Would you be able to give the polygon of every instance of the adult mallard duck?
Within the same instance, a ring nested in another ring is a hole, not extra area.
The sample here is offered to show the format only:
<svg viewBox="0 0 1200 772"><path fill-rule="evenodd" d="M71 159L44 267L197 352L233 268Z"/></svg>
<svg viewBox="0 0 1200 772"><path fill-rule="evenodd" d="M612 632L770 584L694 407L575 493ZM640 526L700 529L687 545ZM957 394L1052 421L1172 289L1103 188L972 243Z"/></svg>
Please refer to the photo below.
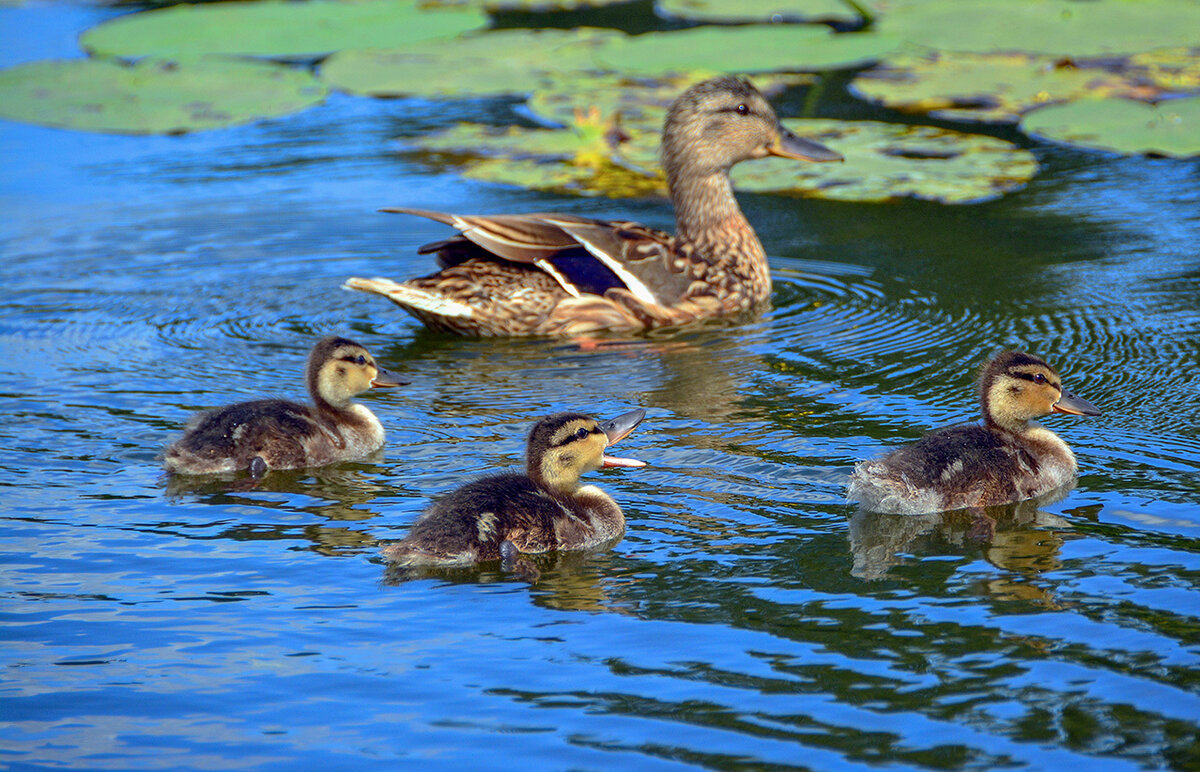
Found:
<svg viewBox="0 0 1200 772"><path fill-rule="evenodd" d="M814 161L842 160L840 155L817 143L797 137L782 126L768 102L749 82L725 76L690 87L670 106L663 129L661 156L676 214L677 234L673 236L632 222L599 220L565 214L469 216L398 207L383 210L427 217L457 228L461 234L420 248L419 253L436 253L442 271L401 283L386 279L349 278L344 287L384 295L432 328L472 336L542 335L567 336L603 330L632 331L738 314L761 305L769 296L771 283L765 251L734 198L728 170L737 163L770 155Z"/></svg>
<svg viewBox="0 0 1200 772"><path fill-rule="evenodd" d="M257 478L270 469L304 468L360 458L382 447L385 431L376 416L363 405L352 402L352 397L373 387L399 386L408 383L378 366L366 348L346 338L331 336L317 342L307 360L307 385L313 404L309 406L281 399L268 399L239 403L203 413L192 420L184 436L165 450L164 463L170 472L189 474L223 473L247 469Z"/></svg>
<svg viewBox="0 0 1200 772"><path fill-rule="evenodd" d="M646 411L638 409L601 423L583 413L558 413L539 420L531 430L527 442L525 473L496 474L471 482L440 498L419 518L406 538L383 549L387 558L405 565L469 563L513 557L525 553L594 548L618 538L624 530L625 518L617 502L595 486L579 486L580 475L602 467L641 467L644 462L605 455L605 448L628 435L643 420Z"/></svg>
<svg viewBox="0 0 1200 772"><path fill-rule="evenodd" d="M1076 457L1065 442L1034 419L1054 413L1095 416L1101 413L1095 406L1063 389L1059 374L1040 357L1017 351L1002 351L983 367L979 381L979 396L982 407L983 425L965 424L935 430L913 444L893 451L880 458L858 464L851 478L847 497L871 511L898 514L919 514L1012 503L1048 494L1073 483L1077 469Z"/></svg>

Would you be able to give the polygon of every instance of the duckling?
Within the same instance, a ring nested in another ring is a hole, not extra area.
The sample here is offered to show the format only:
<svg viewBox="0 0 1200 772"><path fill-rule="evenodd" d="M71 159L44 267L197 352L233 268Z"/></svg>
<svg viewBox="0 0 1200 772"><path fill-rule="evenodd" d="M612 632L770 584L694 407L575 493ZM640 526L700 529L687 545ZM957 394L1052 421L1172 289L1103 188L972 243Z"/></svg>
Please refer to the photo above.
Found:
<svg viewBox="0 0 1200 772"><path fill-rule="evenodd" d="M607 456L603 450L628 435L643 419L646 411L638 409L602 422L581 413L567 412L550 415L536 422L527 439L525 474L509 473L488 476L462 486L434 502L417 521L406 538L383 549L386 557L402 564L451 564L513 558L516 554L595 548L622 535L626 521L620 507L611 497L595 486L579 486L580 475L602 467L642 467L643 461Z"/></svg>
<svg viewBox="0 0 1200 772"><path fill-rule="evenodd" d="M398 386L408 383L378 366L369 352L360 345L343 337L329 336L316 343L307 360L306 378L312 407L276 398L239 403L203 413L191 420L184 436L165 450L164 463L168 471L187 474L223 473L247 469L257 478L270 469L288 469L318 466L362 457L382 447L385 431L376 416L364 406L351 401L354 396L371 388Z"/></svg>
<svg viewBox="0 0 1200 772"><path fill-rule="evenodd" d="M784 127L763 95L746 80L723 76L691 86L670 106L663 128L662 159L676 216L677 236L627 221L605 221L567 214L545 213L489 216L463 215L400 207L381 210L426 217L456 228L460 234L419 248L419 254L436 253L441 272L399 283L385 278L349 278L344 287L385 296L432 328L468 336L574 336L602 330L634 331L735 315L762 306L770 295L771 282L766 255L755 232L738 207L729 178L729 168L742 161L772 156L811 161L841 161L842 156L818 143L798 137Z"/></svg>
<svg viewBox="0 0 1200 772"><path fill-rule="evenodd" d="M1095 416L1102 414L1094 405L1062 388L1060 375L1042 358L1020 351L1006 351L997 355L982 368L978 389L984 425L964 424L935 430L914 444L893 451L878 459L859 463L851 477L847 497L870 511L897 514L921 514L966 508L1006 504L1041 496L1073 483L1077 470L1076 458L1066 443L1034 419L1054 413Z"/></svg>

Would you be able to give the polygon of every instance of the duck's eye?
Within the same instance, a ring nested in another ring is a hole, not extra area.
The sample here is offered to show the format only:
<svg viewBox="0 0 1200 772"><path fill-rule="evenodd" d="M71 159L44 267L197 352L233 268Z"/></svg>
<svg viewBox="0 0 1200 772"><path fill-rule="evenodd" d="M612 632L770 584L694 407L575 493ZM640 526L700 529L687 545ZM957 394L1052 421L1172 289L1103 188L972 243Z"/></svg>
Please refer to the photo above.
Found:
<svg viewBox="0 0 1200 772"><path fill-rule="evenodd" d="M747 104L743 103L738 104L735 110L738 114L744 116L749 114L750 110Z"/></svg>
<svg viewBox="0 0 1200 772"><path fill-rule="evenodd" d="M1033 377L1033 381L1037 384L1044 384L1048 381L1043 374L1039 373L1035 373Z"/></svg>
<svg viewBox="0 0 1200 772"><path fill-rule="evenodd" d="M581 427L575 433L575 438L581 440L587 438L591 433L589 429Z"/></svg>

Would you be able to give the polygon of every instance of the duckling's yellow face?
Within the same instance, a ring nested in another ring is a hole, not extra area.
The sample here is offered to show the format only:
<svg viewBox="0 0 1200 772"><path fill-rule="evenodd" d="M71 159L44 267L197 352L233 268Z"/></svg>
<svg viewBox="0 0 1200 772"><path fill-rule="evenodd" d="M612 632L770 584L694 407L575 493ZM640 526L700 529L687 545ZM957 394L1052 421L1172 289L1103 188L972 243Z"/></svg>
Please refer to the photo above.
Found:
<svg viewBox="0 0 1200 772"><path fill-rule="evenodd" d="M354 396L376 386L397 386L405 383L378 366L370 353L364 348L356 344L346 343L335 347L328 352L319 368L317 376L317 390L320 396L334 406L341 407L346 405Z"/></svg>
<svg viewBox="0 0 1200 772"><path fill-rule="evenodd" d="M638 409L601 423L581 413L561 413L544 418L535 425L530 434L527 449L527 474L544 487L567 495L577 490L581 474L603 467L642 467L645 463L632 459L611 457L604 454L605 449L628 435L644 417L646 411Z"/></svg>
<svg viewBox="0 0 1200 772"><path fill-rule="evenodd" d="M1041 359L1021 352L1005 352L996 357L985 369L981 387L985 417L991 423L1013 431L1021 431L1028 421L1055 412L1077 415L1097 416L1102 412L1088 401L1065 390L1057 373Z"/></svg>
<svg viewBox="0 0 1200 772"><path fill-rule="evenodd" d="M601 468L604 462L604 451L608 444L608 438L595 420L588 418L577 418L566 422L555 430L548 439L548 445L542 453L538 463L541 478L549 487L565 492L572 492L577 486L581 474Z"/></svg>
<svg viewBox="0 0 1200 772"><path fill-rule="evenodd" d="M987 404L991 416L996 423L1002 426L1016 425L1050 414L1063 394L1060 376L1048 366L1037 364L1017 364L1010 366L995 377L988 391Z"/></svg>

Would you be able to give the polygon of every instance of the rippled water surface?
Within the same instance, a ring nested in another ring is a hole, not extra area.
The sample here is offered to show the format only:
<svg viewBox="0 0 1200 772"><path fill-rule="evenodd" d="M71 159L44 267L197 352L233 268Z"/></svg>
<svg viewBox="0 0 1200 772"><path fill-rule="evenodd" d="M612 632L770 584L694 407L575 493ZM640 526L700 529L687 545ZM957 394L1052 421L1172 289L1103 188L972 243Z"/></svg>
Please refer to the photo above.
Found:
<svg viewBox="0 0 1200 772"><path fill-rule="evenodd" d="M248 127L166 139L98 136L0 122L2 237L0 483L3 667L0 683L0 765L97 768L392 767L403 761L446 767L877 767L1096 769L1198 768L1200 708L1200 166L1194 161L1128 159L1033 145L1044 170L1027 189L993 203L959 208L920 203L863 205L743 195L774 263L774 310L746 324L647 336L596 347L553 341L474 342L427 333L386 301L338 289L348 275L414 276L429 266L413 249L446 233L434 223L374 212L382 204L471 211L560 210L671 226L665 202L567 199L464 181L396 151L393 140L465 119L510 120L507 102L371 101L335 95L316 110ZM529 423L551 410L580 409L607 417L639 405L650 417L621 448L650 466L593 475L627 510L626 538L603 553L544 557L533 585L494 566L400 581L379 559L379 543L400 537L430 498L477 474L519 463ZM973 371L990 352L1020 345L1057 363L1069 388L1105 409L1103 417L1049 419L1080 458L1079 486L1060 502L1002 509L990 528L962 513L906 519L857 513L842 497L852 464L936 426L974 418ZM387 426L390 442L379 457L316 471L270 474L264 483L167 480L157 457L195 410L264 395L302 397L301 367L311 342L327 332L354 336L413 385L365 400ZM4 60L72 54L75 33L111 11L53 6L0 10L0 24L39 22L40 38L5 48ZM826 113L853 114L854 105L831 98Z"/></svg>

